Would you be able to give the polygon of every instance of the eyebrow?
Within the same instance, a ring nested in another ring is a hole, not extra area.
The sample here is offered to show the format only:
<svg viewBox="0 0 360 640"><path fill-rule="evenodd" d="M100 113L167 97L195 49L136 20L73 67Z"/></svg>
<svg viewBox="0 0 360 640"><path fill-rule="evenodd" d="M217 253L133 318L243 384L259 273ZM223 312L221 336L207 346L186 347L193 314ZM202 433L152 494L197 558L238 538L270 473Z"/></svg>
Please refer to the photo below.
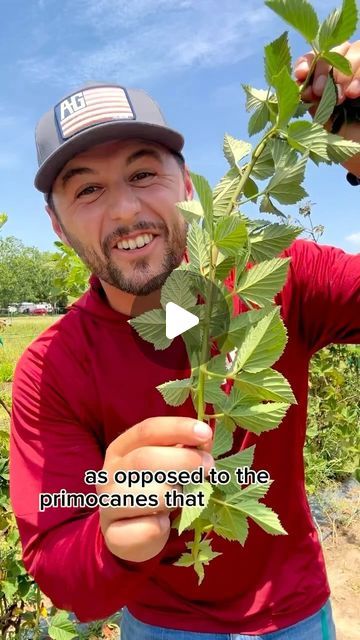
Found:
<svg viewBox="0 0 360 640"><path fill-rule="evenodd" d="M156 149L144 148L145 149L140 149L129 156L126 161L126 166L130 165L137 160L145 156L151 156L161 163L162 159L161 154ZM90 174L96 174L96 171L88 167L74 167L65 172L62 178L62 186L64 187L73 177L77 175Z"/></svg>

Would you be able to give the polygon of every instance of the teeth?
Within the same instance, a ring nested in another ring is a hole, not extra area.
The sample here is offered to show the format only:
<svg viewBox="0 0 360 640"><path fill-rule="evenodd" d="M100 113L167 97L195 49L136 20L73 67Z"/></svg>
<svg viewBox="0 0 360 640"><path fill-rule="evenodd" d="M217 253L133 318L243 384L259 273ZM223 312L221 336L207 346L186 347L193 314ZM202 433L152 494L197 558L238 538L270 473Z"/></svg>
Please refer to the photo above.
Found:
<svg viewBox="0 0 360 640"><path fill-rule="evenodd" d="M120 249L126 249L131 250L142 247L151 242L154 236L151 234L145 234L137 236L136 238L131 238L127 240L125 239L119 242L116 246Z"/></svg>

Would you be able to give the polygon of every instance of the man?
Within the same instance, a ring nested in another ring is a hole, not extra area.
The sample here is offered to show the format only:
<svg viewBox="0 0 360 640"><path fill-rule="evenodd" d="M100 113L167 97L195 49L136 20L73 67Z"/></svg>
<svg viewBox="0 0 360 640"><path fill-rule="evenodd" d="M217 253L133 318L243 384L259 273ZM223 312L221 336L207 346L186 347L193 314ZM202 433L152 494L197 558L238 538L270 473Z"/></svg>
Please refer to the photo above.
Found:
<svg viewBox="0 0 360 640"><path fill-rule="evenodd" d="M14 382L11 445L11 498L22 540L24 566L57 607L74 611L81 621L104 618L125 606L121 639L220 639L324 640L335 637L329 601L329 591L322 553L305 496L302 451L305 436L308 364L312 353L331 342L357 343L360 339L360 256L347 255L340 250L300 240L284 253L292 258L288 282L277 297L290 339L277 367L290 381L299 405L292 406L280 427L257 438L239 428L236 449L257 445L254 469L266 468L274 481L266 501L278 514L289 536L269 536L252 522L245 547L216 537L212 547L223 553L209 564L200 587L193 569L173 566L190 536L171 529L169 510L163 505L167 485L134 486L131 491L135 496L148 492L157 495L161 507L38 508L39 493L60 494L61 490L86 494L94 490L83 481L87 470L107 471L109 482L95 486L97 493L130 493L126 486L111 481L116 470L189 470L212 467L210 427L197 421L191 400L176 408L165 404L155 386L170 379L186 377L188 362L181 336L166 351L156 352L135 333L126 320L159 305L159 291L166 278L184 257L186 226L174 203L193 196L191 181L181 155L182 137L166 125L155 103L143 92L96 84L69 95L41 119L36 132L39 166L35 183L47 200L47 208L55 233L74 249L91 270L90 288L61 320L53 325L31 344L18 363ZM340 99L360 97L360 42L337 49L351 60L354 73L352 79L336 73ZM319 100L329 68L319 63L306 98ZM300 82L306 77L312 54L299 59L295 74ZM356 176L360 176L359 156L346 166ZM355 125L345 133L360 141L359 128Z"/></svg>

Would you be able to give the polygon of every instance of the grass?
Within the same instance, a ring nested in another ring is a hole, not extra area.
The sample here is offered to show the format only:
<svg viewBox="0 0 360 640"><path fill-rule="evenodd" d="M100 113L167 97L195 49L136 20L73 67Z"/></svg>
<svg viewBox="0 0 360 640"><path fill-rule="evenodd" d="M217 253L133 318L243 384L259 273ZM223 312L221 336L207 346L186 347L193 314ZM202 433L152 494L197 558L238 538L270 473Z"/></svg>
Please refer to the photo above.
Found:
<svg viewBox="0 0 360 640"><path fill-rule="evenodd" d="M0 336L3 342L0 346L0 394L7 406L10 406L11 389L11 385L16 364L18 360L26 348L36 337L57 320L60 316L36 316L32 317L26 316L27 317L4 318L7 324ZM8 416L4 408L0 406L0 429L8 424Z"/></svg>

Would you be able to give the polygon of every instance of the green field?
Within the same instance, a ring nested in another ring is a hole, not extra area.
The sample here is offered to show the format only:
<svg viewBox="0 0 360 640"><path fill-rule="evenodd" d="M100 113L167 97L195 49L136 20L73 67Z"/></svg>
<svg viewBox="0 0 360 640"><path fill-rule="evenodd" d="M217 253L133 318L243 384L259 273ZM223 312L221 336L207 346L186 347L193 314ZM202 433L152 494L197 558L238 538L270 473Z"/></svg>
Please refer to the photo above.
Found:
<svg viewBox="0 0 360 640"><path fill-rule="evenodd" d="M13 375L16 364L19 358L29 344L33 340L43 331L61 316L36 316L32 317L26 316L27 317L3 318L6 322L6 326L0 335L3 343L0 347L0 396L5 403L10 406L11 383L13 379ZM8 416L4 408L0 406L0 426L8 423Z"/></svg>

